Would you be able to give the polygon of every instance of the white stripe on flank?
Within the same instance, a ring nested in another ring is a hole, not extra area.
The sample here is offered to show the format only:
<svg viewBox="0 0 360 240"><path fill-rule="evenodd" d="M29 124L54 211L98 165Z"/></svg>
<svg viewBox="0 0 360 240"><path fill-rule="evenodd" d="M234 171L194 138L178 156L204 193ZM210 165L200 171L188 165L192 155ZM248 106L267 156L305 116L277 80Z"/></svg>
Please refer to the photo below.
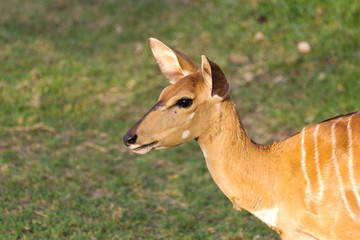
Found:
<svg viewBox="0 0 360 240"><path fill-rule="evenodd" d="M301 143L301 149L302 155L301 166L304 176L306 180L306 187L305 191L306 195L306 202L311 196L311 189L309 176L308 176L306 168L306 158L305 141L305 129L307 128L304 128L302 132Z"/></svg>
<svg viewBox="0 0 360 240"><path fill-rule="evenodd" d="M348 202L346 198L345 193L344 187L342 179L341 174L338 163L335 150L336 146L335 127L337 122L334 122L331 127L331 131L332 149L332 159L336 172L339 184L339 185L341 196L344 202L346 209L350 215L351 218L356 221L356 218L354 214L351 210Z"/></svg>
<svg viewBox="0 0 360 240"><path fill-rule="evenodd" d="M318 194L318 200L321 200L323 196L324 186L322 179L321 171L320 166L319 158L318 145L317 138L319 127L321 125L317 125L314 132L314 136L315 154L315 162L317 177L319 184L320 191Z"/></svg>
<svg viewBox="0 0 360 240"><path fill-rule="evenodd" d="M354 115L352 115L349 119L347 124L347 128L349 143L348 149L349 151L349 162L348 160L349 175L352 188L358 203L358 204L360 208L360 198L355 181L354 174L353 159L354 161L353 151L352 132L351 126L351 122L352 118Z"/></svg>

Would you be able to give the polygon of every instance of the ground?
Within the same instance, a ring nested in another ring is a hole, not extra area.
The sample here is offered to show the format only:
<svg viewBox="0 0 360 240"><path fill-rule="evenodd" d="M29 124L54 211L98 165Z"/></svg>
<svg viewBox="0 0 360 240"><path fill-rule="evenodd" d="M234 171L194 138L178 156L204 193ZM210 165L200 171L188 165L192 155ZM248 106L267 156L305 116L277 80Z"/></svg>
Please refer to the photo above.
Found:
<svg viewBox="0 0 360 240"><path fill-rule="evenodd" d="M268 239L278 239L275 232L246 212L237 212L211 179L198 146L194 142L169 150L163 150L139 156L129 152L122 144L122 135L154 104L163 87L168 84L156 65L147 44L147 38L155 37L187 54L199 64L202 53L222 67L231 84L231 93L250 136L259 143L266 143L286 137L300 130L304 125L349 112L360 110L360 30L359 26L360 4L356 1L310 1L306 0L286 1L191 1L187 0L85 1L47 0L35 1L8 0L0 2L0 231L0 239ZM298 48L299 42L306 42L311 49Z"/></svg>

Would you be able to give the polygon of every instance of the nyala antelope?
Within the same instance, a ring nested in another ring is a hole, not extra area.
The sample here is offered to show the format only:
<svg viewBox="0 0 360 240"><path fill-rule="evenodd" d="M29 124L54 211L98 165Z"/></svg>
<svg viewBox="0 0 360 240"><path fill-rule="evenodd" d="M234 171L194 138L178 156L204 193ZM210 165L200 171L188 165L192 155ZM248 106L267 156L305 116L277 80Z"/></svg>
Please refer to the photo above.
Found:
<svg viewBox="0 0 360 240"><path fill-rule="evenodd" d="M172 49L156 39L150 38L149 43L154 56L162 72L171 84L163 90L157 102L123 137L125 145L136 153L144 154L152 150L173 147L194 139L198 142L205 158L207 168L217 185L233 204L236 209L245 209L279 232L282 239L292 240L301 239L339 239L343 240L360 239L360 112L340 116L304 127L301 132L282 141L267 145L260 145L253 142L244 129L229 93L229 84L220 67L202 55L200 67L178 50Z"/></svg>

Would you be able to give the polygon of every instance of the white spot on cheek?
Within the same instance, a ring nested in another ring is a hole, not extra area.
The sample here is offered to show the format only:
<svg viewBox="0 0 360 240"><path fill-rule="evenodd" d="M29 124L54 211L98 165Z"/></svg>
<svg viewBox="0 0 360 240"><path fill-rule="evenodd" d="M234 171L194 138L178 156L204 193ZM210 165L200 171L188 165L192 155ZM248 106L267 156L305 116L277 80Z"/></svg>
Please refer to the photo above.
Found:
<svg viewBox="0 0 360 240"><path fill-rule="evenodd" d="M183 132L182 137L183 139L189 136L190 132L190 131L187 130Z"/></svg>
<svg viewBox="0 0 360 240"><path fill-rule="evenodd" d="M189 120L193 118L195 114L195 112L193 112L188 118L187 116L187 120Z"/></svg>
<svg viewBox="0 0 360 240"><path fill-rule="evenodd" d="M207 153L204 149L203 151L203 153L205 160L207 157Z"/></svg>

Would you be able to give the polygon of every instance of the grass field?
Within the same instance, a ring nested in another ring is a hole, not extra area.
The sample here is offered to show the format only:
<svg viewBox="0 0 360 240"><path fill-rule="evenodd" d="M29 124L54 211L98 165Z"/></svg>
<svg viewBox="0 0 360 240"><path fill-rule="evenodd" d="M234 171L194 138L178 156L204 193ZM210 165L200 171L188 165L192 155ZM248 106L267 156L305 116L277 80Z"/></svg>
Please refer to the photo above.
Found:
<svg viewBox="0 0 360 240"><path fill-rule="evenodd" d="M0 239L274 239L278 239L277 234L246 212L237 212L211 179L198 146L193 142L171 149L136 156L122 146L122 134L155 103L162 88L168 84L156 65L147 44L147 37L155 37L186 53L199 63L202 53L221 66L231 83L231 93L250 136L259 143L266 143L286 137L300 130L302 126L339 114L360 110L360 5L358 1L319 1L299 0L247 1L133 0L109 1L91 0L43 0L39 1L3 0L0 4ZM311 47L311 52L302 53L297 50L297 43L307 41Z"/></svg>

